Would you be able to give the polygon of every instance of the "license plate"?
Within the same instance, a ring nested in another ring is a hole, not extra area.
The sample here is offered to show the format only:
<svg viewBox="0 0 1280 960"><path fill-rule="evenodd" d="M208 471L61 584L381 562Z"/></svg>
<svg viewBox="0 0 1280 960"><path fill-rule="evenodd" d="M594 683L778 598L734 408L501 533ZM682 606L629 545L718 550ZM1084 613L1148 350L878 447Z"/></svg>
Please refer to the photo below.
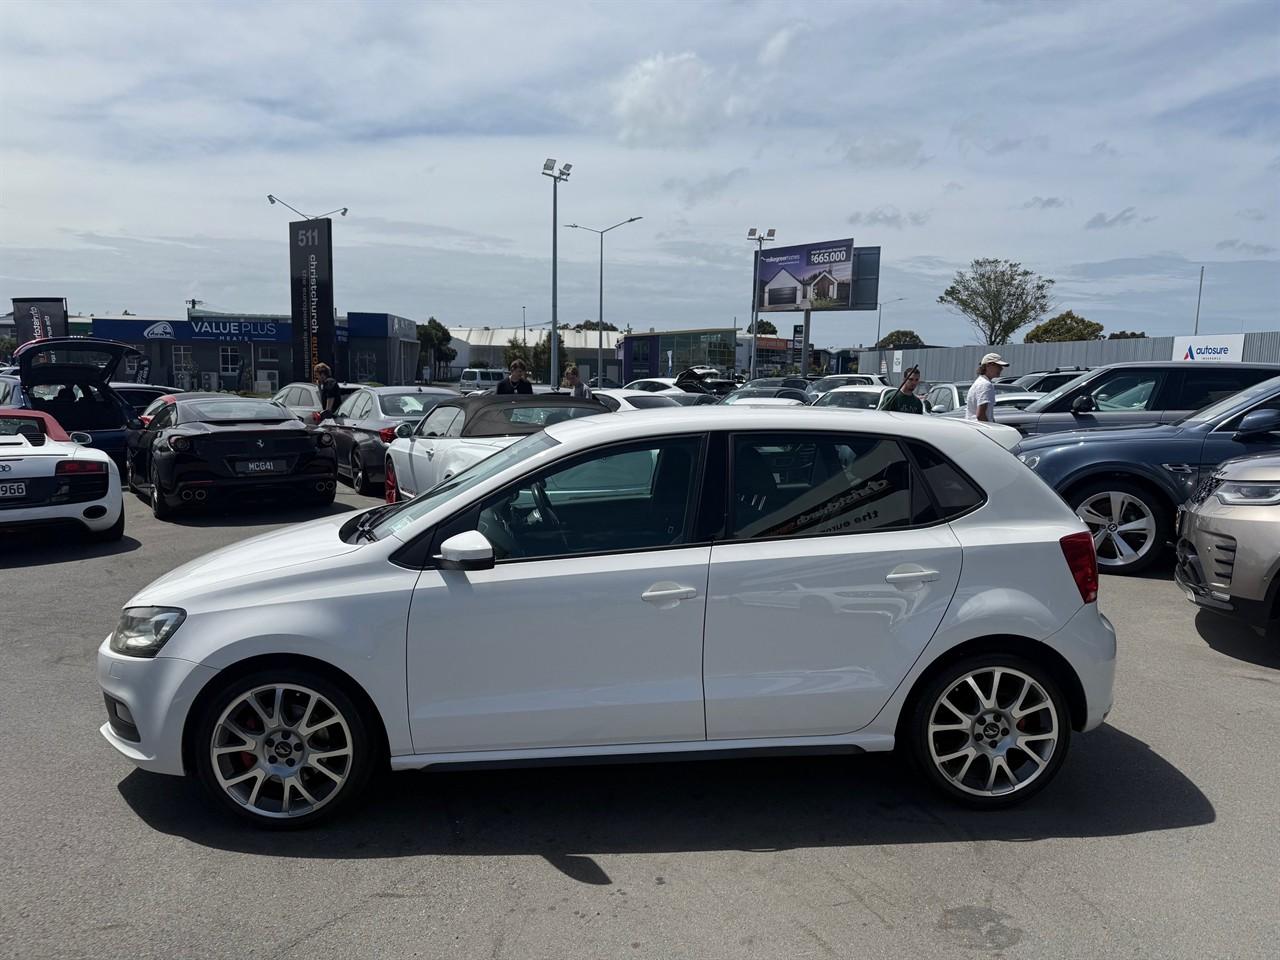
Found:
<svg viewBox="0 0 1280 960"><path fill-rule="evenodd" d="M284 472L286 468L284 460L277 459L273 460L261 460L241 461L236 463L236 472L243 474L260 474Z"/></svg>
<svg viewBox="0 0 1280 960"><path fill-rule="evenodd" d="M24 482L11 482L9 483L0 483L0 498L18 498L26 496L26 487Z"/></svg>

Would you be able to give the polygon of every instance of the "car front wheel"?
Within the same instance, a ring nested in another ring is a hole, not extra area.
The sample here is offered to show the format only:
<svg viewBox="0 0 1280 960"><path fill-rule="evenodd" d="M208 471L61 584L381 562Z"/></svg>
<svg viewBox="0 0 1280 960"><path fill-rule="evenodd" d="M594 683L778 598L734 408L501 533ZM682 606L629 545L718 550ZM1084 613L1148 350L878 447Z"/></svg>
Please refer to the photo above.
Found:
<svg viewBox="0 0 1280 960"><path fill-rule="evenodd" d="M1170 537L1168 512L1164 504L1144 488L1122 480L1111 480L1091 484L1075 492L1070 501L1072 508L1089 529L1094 539L1097 562L1105 573L1132 574L1146 569L1160 556L1164 543Z"/></svg>
<svg viewBox="0 0 1280 960"><path fill-rule="evenodd" d="M274 669L250 674L230 683L208 703L199 720L195 752L198 778L215 802L236 815L266 828L285 829L307 826L333 815L363 790L374 767L371 738L361 712L343 690L324 677L305 670Z"/></svg>
<svg viewBox="0 0 1280 960"><path fill-rule="evenodd" d="M904 731L912 757L927 779L944 794L966 805L981 808L1000 808L1023 801L1047 785L1061 767L1069 746L1071 727L1067 706L1053 678L1041 666L1013 655L989 654L968 658L951 665L932 680L915 701Z"/></svg>

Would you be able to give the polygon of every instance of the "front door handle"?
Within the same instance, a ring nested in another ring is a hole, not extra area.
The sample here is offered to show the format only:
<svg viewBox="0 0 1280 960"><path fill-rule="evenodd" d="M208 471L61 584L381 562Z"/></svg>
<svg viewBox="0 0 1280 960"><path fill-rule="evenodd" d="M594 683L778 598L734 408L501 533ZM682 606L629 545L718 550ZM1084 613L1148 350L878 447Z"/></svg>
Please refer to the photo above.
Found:
<svg viewBox="0 0 1280 960"><path fill-rule="evenodd" d="M427 447L426 452L428 459L433 459L435 451L433 447Z"/></svg>
<svg viewBox="0 0 1280 960"><path fill-rule="evenodd" d="M657 606L661 609L669 609L675 606L682 600L695 598L697 594L696 588L684 586L671 582L661 582L653 585L641 595L641 599Z"/></svg>
<svg viewBox="0 0 1280 960"><path fill-rule="evenodd" d="M938 579L939 574L937 570L926 569L915 565L905 565L896 568L885 576L885 581L890 584L931 582Z"/></svg>

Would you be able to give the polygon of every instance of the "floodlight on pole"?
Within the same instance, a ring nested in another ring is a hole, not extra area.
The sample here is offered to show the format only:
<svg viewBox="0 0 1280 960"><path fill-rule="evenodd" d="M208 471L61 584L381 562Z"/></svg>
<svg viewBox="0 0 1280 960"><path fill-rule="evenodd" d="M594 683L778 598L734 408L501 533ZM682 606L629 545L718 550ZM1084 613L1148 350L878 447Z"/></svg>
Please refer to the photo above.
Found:
<svg viewBox="0 0 1280 960"><path fill-rule="evenodd" d="M907 298L901 297L879 303L878 304L877 327L875 346L879 347L880 339L882 310L883 306L890 303L905 301Z"/></svg>
<svg viewBox="0 0 1280 960"><path fill-rule="evenodd" d="M568 179L572 168L572 163L562 163L559 170L555 172L556 160L548 157L543 164L542 174L552 179L553 187L552 258L552 293L550 357L551 361L551 377L550 384L553 390L559 386L558 325L558 230L557 226L558 214L558 189L559 183Z"/></svg>
<svg viewBox="0 0 1280 960"><path fill-rule="evenodd" d="M583 226L575 223L566 225L570 228L582 229L597 234L599 238L599 259L598 318L597 383L599 387L603 387L603 331L604 324L603 313L603 274L604 252L604 235L617 228L640 220L643 216L636 216L615 224L609 228L597 229Z"/></svg>
<svg viewBox="0 0 1280 960"><path fill-rule="evenodd" d="M759 291L759 261L762 254L763 243L772 241L775 237L775 228L769 228L762 235L757 228L753 227L748 229L747 238L757 244L757 252L753 268L752 321L749 330L751 334L750 348L749 379L755 379L757 371L758 307Z"/></svg>
<svg viewBox="0 0 1280 960"><path fill-rule="evenodd" d="M347 215L349 207L345 207L337 208L326 213L316 216L309 215L302 212L273 194L268 194L267 199L270 205L280 204L293 212L305 220L322 219L336 213L344 217Z"/></svg>

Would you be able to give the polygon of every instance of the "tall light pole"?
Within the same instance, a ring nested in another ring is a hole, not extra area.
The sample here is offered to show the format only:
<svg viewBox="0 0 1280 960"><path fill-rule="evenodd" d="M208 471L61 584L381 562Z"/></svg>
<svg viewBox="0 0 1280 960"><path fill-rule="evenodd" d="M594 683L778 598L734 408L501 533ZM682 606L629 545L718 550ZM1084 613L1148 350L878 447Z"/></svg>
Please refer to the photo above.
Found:
<svg viewBox="0 0 1280 960"><path fill-rule="evenodd" d="M526 312L526 307L522 305L522 343L527 351L527 335Z"/></svg>
<svg viewBox="0 0 1280 960"><path fill-rule="evenodd" d="M558 239L557 219L558 215L558 185L569 178L572 167L571 163L563 163L557 173L555 169L556 161L549 157L544 163L542 174L552 179L553 183L552 263L551 339L550 350L552 380L550 382L552 389L557 389L559 385L558 327L557 243Z"/></svg>
<svg viewBox="0 0 1280 960"><path fill-rule="evenodd" d="M621 226L643 219L640 215L628 219L601 230L580 225L575 223L566 225L570 228L583 229L597 234L599 238L599 278L598 325L597 378L597 387L603 387L603 325L603 274L604 252L604 235L609 232Z"/></svg>
<svg viewBox="0 0 1280 960"><path fill-rule="evenodd" d="M269 193L266 198L271 205L279 204L292 211L304 219L322 219L336 213L343 217L347 215L349 208L345 207L335 209L326 213L314 216L305 214L281 199Z"/></svg>
<svg viewBox="0 0 1280 960"><path fill-rule="evenodd" d="M908 298L896 298L892 300L878 303L877 329L876 339L874 345L878 350L881 337L881 319L883 306L890 303L905 301Z"/></svg>
<svg viewBox="0 0 1280 960"><path fill-rule="evenodd" d="M759 264L764 242L772 242L775 238L775 228L769 228L762 234L757 228L753 227L748 230L747 238L757 244L757 252L753 269L753 283L751 312L752 320L749 330L751 335L750 348L750 355L749 380L755 380L757 369L758 310L759 288Z"/></svg>

